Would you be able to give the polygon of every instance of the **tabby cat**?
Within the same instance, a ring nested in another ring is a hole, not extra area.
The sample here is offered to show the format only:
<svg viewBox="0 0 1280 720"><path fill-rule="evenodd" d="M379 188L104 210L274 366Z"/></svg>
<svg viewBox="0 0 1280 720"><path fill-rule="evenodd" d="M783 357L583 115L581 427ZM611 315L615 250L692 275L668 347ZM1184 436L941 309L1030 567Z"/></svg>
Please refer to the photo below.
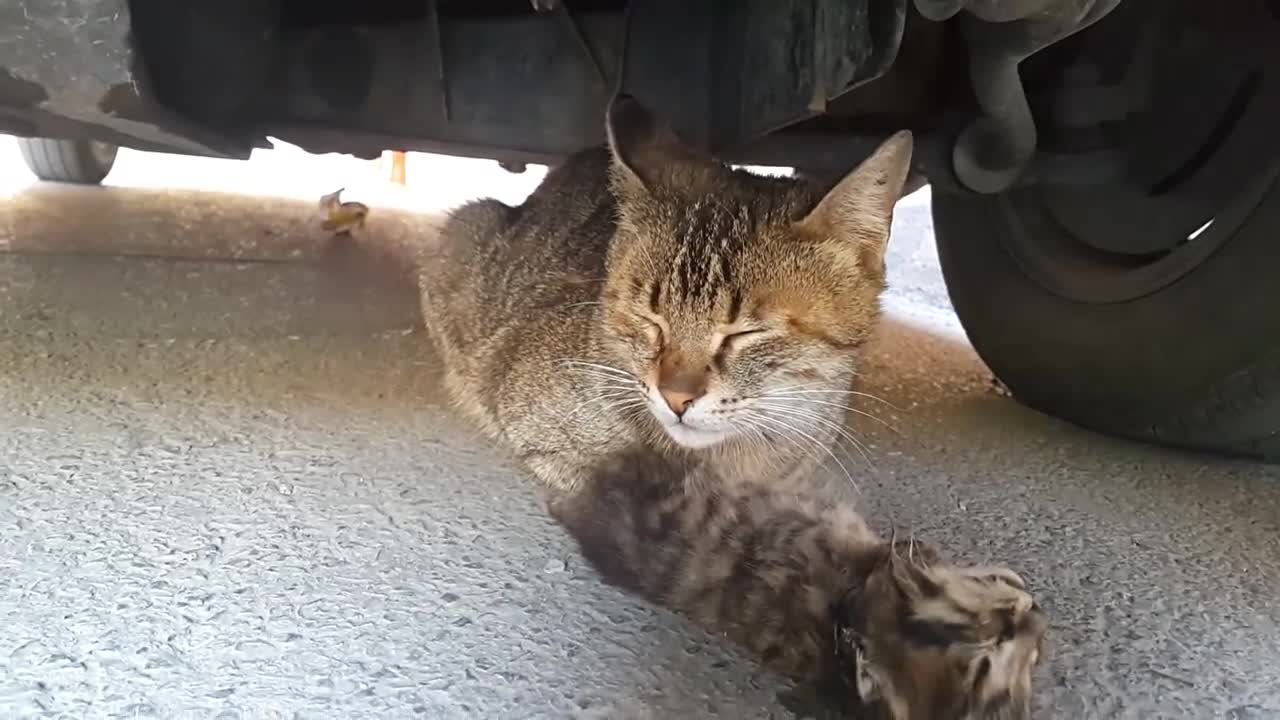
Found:
<svg viewBox="0 0 1280 720"><path fill-rule="evenodd" d="M939 563L928 550L900 553L874 536L852 510L800 499L811 494L800 481L842 433L860 348L873 329L885 280L884 256L893 208L909 172L911 134L898 132L824 195L802 180L764 177L729 168L691 147L633 98L620 95L607 112L608 146L582 152L550 171L538 189L518 208L487 199L453 211L418 269L425 323L443 359L445 385L459 409L514 452L551 494L553 512L605 578L734 638L769 666L800 680L844 679L848 698L875 702L891 718L941 718L1023 716L1043 622L1017 576L1005 570L967 570Z"/></svg>
<svg viewBox="0 0 1280 720"><path fill-rule="evenodd" d="M941 562L935 550L914 542L885 542L875 535L852 509L818 500L812 494L761 484L719 483L714 489L691 492L685 478L699 469L645 449L602 458L577 492L559 495L550 502L551 514L576 538L585 557L609 583L682 613L715 633L723 634L773 669L808 686L807 711L889 720L989 720L1029 718L1032 670L1039 660L1047 620L1015 573L1003 568L957 567Z"/></svg>

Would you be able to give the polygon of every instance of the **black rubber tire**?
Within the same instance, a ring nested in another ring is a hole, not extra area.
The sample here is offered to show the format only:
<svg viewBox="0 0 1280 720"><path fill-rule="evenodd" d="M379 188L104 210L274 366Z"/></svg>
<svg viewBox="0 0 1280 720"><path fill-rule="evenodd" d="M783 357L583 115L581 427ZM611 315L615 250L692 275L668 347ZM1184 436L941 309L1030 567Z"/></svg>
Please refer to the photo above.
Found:
<svg viewBox="0 0 1280 720"><path fill-rule="evenodd" d="M1000 380L1025 404L1085 427L1116 435L1182 447L1273 459L1280 456L1280 285L1275 279L1280 260L1280 185L1273 173L1259 178L1247 211L1213 253L1181 277L1154 292L1120 302L1081 302L1051 291L1031 276L1010 251L1011 209L1017 210L1019 195L987 196L934 192L933 207L940 260L952 303L975 349Z"/></svg>
<svg viewBox="0 0 1280 720"><path fill-rule="evenodd" d="M112 169L118 149L115 145L86 140L72 140L41 138L18 138L18 146L26 165L40 180L91 185L101 183Z"/></svg>

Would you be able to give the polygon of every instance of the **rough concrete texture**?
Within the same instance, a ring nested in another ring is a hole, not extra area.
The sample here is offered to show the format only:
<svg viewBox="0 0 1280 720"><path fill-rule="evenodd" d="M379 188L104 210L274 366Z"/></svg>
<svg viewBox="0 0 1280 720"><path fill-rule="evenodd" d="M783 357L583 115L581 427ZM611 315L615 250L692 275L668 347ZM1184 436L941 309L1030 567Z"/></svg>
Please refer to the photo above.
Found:
<svg viewBox="0 0 1280 720"><path fill-rule="evenodd" d="M328 262L310 226L281 221L301 207L224 200L203 204L175 194L165 223L148 221L142 247L186 245L185 257L229 257L253 227L286 227L294 263L250 263L55 255L0 256L0 717L147 718L784 718L779 682L680 619L603 585L544 514L535 493L512 464L443 412L431 350L419 331L411 291L371 271ZM850 452L841 457L859 480L859 501L874 523L927 537L960 558L1009 562L1029 579L1052 617L1052 651L1040 674L1040 718L1280 718L1280 469L1175 453L1102 438L1028 411L994 390L989 375L945 317L928 257L927 216L918 204L903 210L895 252L893 309L869 356L865 388L894 406L867 405L895 429L856 421L873 464ZM22 213L23 198L0 206L0 229L32 250L57 237L60 251L107 248L91 194L65 192L57 214ZM130 205L122 202L107 237L125 227ZM374 232L415 232L408 220ZM148 200L147 217L166 211Z"/></svg>

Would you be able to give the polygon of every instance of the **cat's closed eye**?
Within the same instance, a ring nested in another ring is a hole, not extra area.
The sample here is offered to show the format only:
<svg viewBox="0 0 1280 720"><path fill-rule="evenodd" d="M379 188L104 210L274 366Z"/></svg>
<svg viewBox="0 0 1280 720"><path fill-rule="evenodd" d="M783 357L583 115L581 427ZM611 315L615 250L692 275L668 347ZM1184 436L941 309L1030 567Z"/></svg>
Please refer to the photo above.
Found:
<svg viewBox="0 0 1280 720"><path fill-rule="evenodd" d="M657 321L649 317L639 316L639 322L643 328L644 336L653 352L652 357L656 357L660 353L664 346L665 340L665 335L662 325Z"/></svg>
<svg viewBox="0 0 1280 720"><path fill-rule="evenodd" d="M741 329L735 331L718 333L713 339L713 366L723 368L730 353L750 343L753 338L758 338L768 332L767 328L758 327Z"/></svg>
<svg viewBox="0 0 1280 720"><path fill-rule="evenodd" d="M750 338L761 335L769 331L767 328L759 327L747 328L725 333L720 333L717 340L715 350L720 351L730 349Z"/></svg>

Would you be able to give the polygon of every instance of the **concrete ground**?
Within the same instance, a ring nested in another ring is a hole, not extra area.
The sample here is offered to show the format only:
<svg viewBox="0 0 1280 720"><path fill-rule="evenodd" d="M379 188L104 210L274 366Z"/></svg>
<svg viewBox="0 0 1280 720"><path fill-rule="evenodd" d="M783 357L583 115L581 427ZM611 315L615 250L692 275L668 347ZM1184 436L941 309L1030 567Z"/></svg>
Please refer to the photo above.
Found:
<svg viewBox="0 0 1280 720"><path fill-rule="evenodd" d="M412 291L370 268L336 262L312 223L313 203L132 189L39 188L0 202L0 339L0 717L94 718L786 718L777 696L784 686L683 621L603 585L548 518L515 466L444 412L431 351L420 331ZM862 505L874 524L909 529L964 559L1009 562L1029 579L1052 618L1052 650L1039 678L1041 718L1280 718L1280 469L1171 452L1103 438L1026 410L999 392L948 314L933 261L926 206L908 200L893 243L891 311L869 356L866 389L894 405L880 414L894 431L870 421L854 425L870 447L870 465L854 452L842 457L860 483ZM428 219L375 207L372 232L403 235L427 231Z"/></svg>

